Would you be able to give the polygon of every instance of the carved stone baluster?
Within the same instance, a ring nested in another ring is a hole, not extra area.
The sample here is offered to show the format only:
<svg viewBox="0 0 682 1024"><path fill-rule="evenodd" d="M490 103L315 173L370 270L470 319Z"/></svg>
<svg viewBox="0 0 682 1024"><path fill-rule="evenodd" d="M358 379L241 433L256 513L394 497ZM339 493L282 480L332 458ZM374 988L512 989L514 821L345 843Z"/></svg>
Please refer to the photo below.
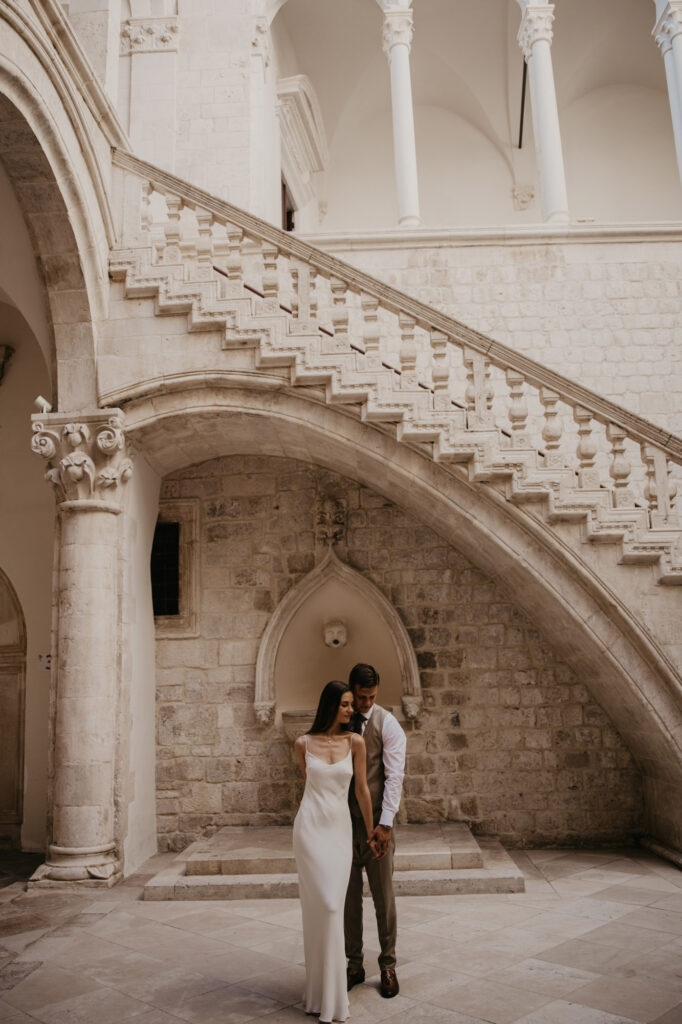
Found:
<svg viewBox="0 0 682 1024"><path fill-rule="evenodd" d="M401 370L401 389L406 390L415 390L418 386L417 361L417 346L415 338L416 321L411 317L401 313L398 317L401 335L401 342L399 355Z"/></svg>
<svg viewBox="0 0 682 1024"><path fill-rule="evenodd" d="M677 482L670 477L671 465L664 452L652 444L641 444L641 452L647 476L643 491L649 506L651 523L652 527L677 526L679 522L677 514L673 511L673 503L677 493Z"/></svg>
<svg viewBox="0 0 682 1024"><path fill-rule="evenodd" d="M172 196L166 196L167 216L165 227L165 243L162 260L166 264L178 264L181 260L180 241L181 237L180 224L180 216L184 203L180 197Z"/></svg>
<svg viewBox="0 0 682 1024"><path fill-rule="evenodd" d="M263 294L263 312L278 313L280 304L279 293L279 269L278 265L279 251L276 246L264 243L261 249L263 260L262 286Z"/></svg>
<svg viewBox="0 0 682 1024"><path fill-rule="evenodd" d="M151 207L150 202L153 186L150 182L144 181L140 187L140 227L143 233L147 234L150 232L152 224Z"/></svg>
<svg viewBox="0 0 682 1024"><path fill-rule="evenodd" d="M347 283L338 278L332 277L330 283L333 305L331 313L334 333L334 348L345 350L348 346L348 321L349 317L347 304L348 290Z"/></svg>
<svg viewBox="0 0 682 1024"><path fill-rule="evenodd" d="M611 464L609 472L614 482L614 489L613 498L615 507L629 507L633 505L634 501L630 483L631 464L625 452L625 442L628 435L624 429L613 423L608 423L606 430L607 436L611 444Z"/></svg>
<svg viewBox="0 0 682 1024"><path fill-rule="evenodd" d="M494 397L494 390L492 385L490 364L484 355L465 347L463 351L463 360L467 375L467 385L465 391L465 401L467 408L468 427L475 429L483 429L493 425L492 408Z"/></svg>
<svg viewBox="0 0 682 1024"><path fill-rule="evenodd" d="M227 250L223 260L224 269L227 275L227 281L225 287L226 294L230 297L242 294L243 288L243 270L241 249L243 240L243 233L241 229L231 224L227 224L225 242Z"/></svg>
<svg viewBox="0 0 682 1024"><path fill-rule="evenodd" d="M291 283L292 289L290 303L293 320L300 320L300 304L301 282L301 269L299 264L293 263L290 270Z"/></svg>
<svg viewBox="0 0 682 1024"><path fill-rule="evenodd" d="M309 317L311 322L318 320L318 296L317 283L318 273L315 267L309 265Z"/></svg>
<svg viewBox="0 0 682 1024"><path fill-rule="evenodd" d="M197 275L199 280L209 280L213 278L213 246L212 233L213 215L207 211L197 210L196 215L198 238L196 246L197 256Z"/></svg>
<svg viewBox="0 0 682 1024"><path fill-rule="evenodd" d="M430 342L432 354L432 379L434 395L433 400L433 407L437 410L447 410L451 407L450 390L450 368L448 360L449 347L447 335L441 332L433 330L430 333Z"/></svg>
<svg viewBox="0 0 682 1024"><path fill-rule="evenodd" d="M363 336L365 351L365 365L370 369L379 369L381 365L380 342L380 328L378 316L379 302L374 296L363 293L361 297L361 304L363 315Z"/></svg>
<svg viewBox="0 0 682 1024"><path fill-rule="evenodd" d="M573 412L573 417L578 427L578 442L576 451L579 465L578 475L579 487L586 489L598 489L600 485L599 473L595 466L595 461L598 449L598 445L593 433L591 424L592 416L590 411L577 405Z"/></svg>
<svg viewBox="0 0 682 1024"><path fill-rule="evenodd" d="M507 368L506 378L510 393L510 402L508 413L512 431L512 447L528 447L527 427L528 407L524 391L525 378L520 372Z"/></svg>
<svg viewBox="0 0 682 1024"><path fill-rule="evenodd" d="M542 387L540 391L540 399L545 411L544 415L545 421L542 432L542 437L545 444L545 467L550 468L562 468L563 460L560 450L560 443L563 432L563 423L557 407L559 400L559 395L554 390Z"/></svg>

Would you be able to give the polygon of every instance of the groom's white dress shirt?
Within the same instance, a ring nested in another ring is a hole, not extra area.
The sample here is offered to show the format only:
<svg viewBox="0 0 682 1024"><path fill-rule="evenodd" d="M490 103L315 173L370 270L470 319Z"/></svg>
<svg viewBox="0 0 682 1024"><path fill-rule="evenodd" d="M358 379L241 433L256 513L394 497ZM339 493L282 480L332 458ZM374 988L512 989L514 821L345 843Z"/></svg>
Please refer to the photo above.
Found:
<svg viewBox="0 0 682 1024"><path fill-rule="evenodd" d="M381 815L378 824L391 828L399 808L405 767L406 737L404 732L394 715L387 711L383 721L382 736L383 751L382 756L385 776ZM366 715L360 714L361 723L362 734L376 707L372 706Z"/></svg>

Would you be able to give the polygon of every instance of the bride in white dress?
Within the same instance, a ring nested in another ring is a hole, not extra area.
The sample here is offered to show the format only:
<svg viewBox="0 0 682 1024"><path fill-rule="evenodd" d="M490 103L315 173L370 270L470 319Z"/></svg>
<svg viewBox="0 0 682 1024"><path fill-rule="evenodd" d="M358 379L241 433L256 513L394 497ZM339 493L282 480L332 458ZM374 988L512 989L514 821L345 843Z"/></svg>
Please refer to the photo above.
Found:
<svg viewBox="0 0 682 1024"><path fill-rule="evenodd" d="M318 1015L321 1022L345 1021L349 1014L343 922L345 897L352 863L352 826L348 802L348 789L352 777L368 835L372 837L373 827L370 795L367 787L365 743L361 736L348 731L353 708L353 696L349 685L333 680L322 691L315 719L309 732L295 741L295 752L305 779L305 788L293 828L293 845L297 866L302 913L306 978L304 1000L306 1013Z"/></svg>

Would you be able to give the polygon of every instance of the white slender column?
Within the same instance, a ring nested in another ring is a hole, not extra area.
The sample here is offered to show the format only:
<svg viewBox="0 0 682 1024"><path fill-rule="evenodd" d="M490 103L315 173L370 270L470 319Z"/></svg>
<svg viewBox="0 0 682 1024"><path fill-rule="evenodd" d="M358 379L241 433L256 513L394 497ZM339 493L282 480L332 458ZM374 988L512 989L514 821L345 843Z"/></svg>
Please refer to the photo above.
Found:
<svg viewBox="0 0 682 1024"><path fill-rule="evenodd" d="M652 33L662 53L666 75L674 138L679 173L682 182L682 0L656 0L657 21Z"/></svg>
<svg viewBox="0 0 682 1024"><path fill-rule="evenodd" d="M546 2L530 3L526 0L518 0L523 12L522 20L517 38L528 66L534 136L540 184L541 204L543 221L551 223L565 223L569 221L568 204L563 157L551 54L552 24L554 16L554 5Z"/></svg>
<svg viewBox="0 0 682 1024"><path fill-rule="evenodd" d="M123 487L133 470L126 452L121 413L114 409L72 415L45 413L34 416L32 449L48 461L47 479L54 485L59 509L59 551L56 581L58 587L52 705L51 824L46 860L31 879L32 884L77 883L110 885L120 877L121 865L116 847L114 802L118 660L118 599L117 576L120 556L117 525Z"/></svg>
<svg viewBox="0 0 682 1024"><path fill-rule="evenodd" d="M384 7L383 48L389 62L390 72L395 168L399 225L404 227L417 226L421 223L419 204L417 164L409 54L413 33L413 21L412 10L407 7Z"/></svg>

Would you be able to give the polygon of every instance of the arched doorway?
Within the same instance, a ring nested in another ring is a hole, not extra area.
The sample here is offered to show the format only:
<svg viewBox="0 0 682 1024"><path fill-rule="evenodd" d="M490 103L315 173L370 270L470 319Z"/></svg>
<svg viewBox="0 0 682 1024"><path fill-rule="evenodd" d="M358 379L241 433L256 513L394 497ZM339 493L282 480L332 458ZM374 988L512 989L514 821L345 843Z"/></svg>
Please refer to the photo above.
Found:
<svg viewBox="0 0 682 1024"><path fill-rule="evenodd" d="M0 845L18 846L23 814L23 767L26 637L23 614L14 590L5 574L0 569Z"/></svg>

